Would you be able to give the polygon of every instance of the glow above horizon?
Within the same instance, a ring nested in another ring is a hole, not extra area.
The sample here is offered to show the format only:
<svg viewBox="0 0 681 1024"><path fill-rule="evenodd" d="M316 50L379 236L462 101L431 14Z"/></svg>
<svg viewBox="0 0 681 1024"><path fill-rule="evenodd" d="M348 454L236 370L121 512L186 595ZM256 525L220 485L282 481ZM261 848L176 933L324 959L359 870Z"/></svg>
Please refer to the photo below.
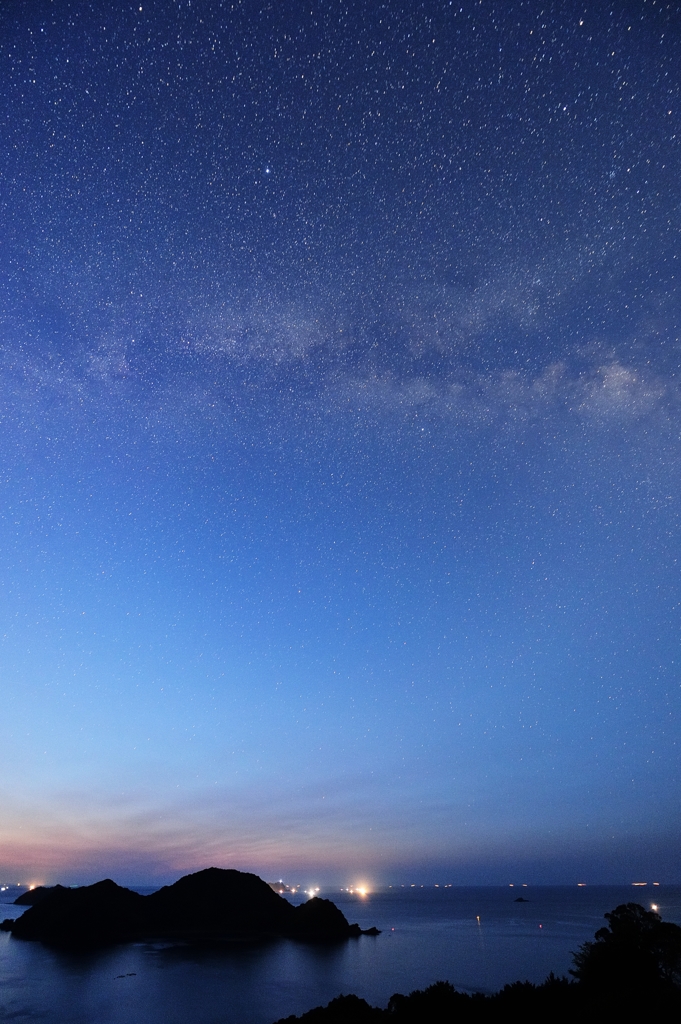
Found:
<svg viewBox="0 0 681 1024"><path fill-rule="evenodd" d="M1 873L68 882L169 880L210 864L342 883L412 876L470 882L678 879L679 391L678 199L679 139L678 25L671 14L641 6L638 14L484 5L287 5L286 12L246 5L92 5L67 14L39 2L2 11L4 237L2 251L2 572Z"/></svg>

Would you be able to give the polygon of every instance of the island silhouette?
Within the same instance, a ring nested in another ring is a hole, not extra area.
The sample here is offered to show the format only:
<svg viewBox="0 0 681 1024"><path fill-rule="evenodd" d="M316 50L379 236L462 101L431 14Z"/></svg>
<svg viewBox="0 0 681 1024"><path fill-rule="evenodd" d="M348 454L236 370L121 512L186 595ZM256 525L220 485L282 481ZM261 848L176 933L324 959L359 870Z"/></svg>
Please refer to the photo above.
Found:
<svg viewBox="0 0 681 1024"><path fill-rule="evenodd" d="M0 928L21 939L36 940L53 945L88 947L120 942L158 939L185 941L225 940L248 940L267 937L288 937L308 941L340 941L366 934L378 934L377 929L361 930L358 924L350 924L335 903L316 896L296 908L255 874L213 867L183 877L173 884L145 896L118 885L110 879L74 889L58 886L43 889L37 897L22 901L33 904L16 920L5 919Z"/></svg>

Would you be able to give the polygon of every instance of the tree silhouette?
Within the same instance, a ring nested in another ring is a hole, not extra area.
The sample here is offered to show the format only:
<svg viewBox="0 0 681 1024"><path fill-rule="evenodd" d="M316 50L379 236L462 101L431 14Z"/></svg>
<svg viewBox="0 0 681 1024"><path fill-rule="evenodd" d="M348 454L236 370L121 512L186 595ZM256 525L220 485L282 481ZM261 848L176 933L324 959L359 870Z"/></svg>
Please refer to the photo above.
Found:
<svg viewBox="0 0 681 1024"><path fill-rule="evenodd" d="M574 969L570 972L586 989L604 994L616 994L620 997L642 996L667 993L671 996L681 984L681 927L661 920L659 915L635 903L627 903L604 915L609 924L595 933L595 941L584 943L573 956Z"/></svg>

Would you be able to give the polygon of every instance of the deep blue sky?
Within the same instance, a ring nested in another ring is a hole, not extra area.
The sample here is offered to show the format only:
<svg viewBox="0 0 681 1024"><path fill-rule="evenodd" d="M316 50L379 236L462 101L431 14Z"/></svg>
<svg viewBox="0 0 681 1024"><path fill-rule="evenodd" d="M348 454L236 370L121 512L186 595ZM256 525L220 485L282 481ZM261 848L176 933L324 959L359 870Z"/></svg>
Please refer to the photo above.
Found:
<svg viewBox="0 0 681 1024"><path fill-rule="evenodd" d="M16 881L157 880L215 863L304 882L466 882L679 881L680 539L680 17L677 3L469 2L290 2L5 0L0 11L0 312L1 334L0 679L1 875Z"/></svg>

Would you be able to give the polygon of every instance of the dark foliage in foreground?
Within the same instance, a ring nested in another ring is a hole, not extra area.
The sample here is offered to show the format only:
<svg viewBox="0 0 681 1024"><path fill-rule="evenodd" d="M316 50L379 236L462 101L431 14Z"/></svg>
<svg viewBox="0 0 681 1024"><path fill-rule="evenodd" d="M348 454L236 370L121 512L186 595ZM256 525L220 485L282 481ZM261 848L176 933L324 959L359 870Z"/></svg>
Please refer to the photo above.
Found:
<svg viewBox="0 0 681 1024"><path fill-rule="evenodd" d="M681 986L681 928L674 924L662 921L659 915L635 903L619 905L613 912L604 915L610 925L596 932L595 941L585 943L573 957L575 968L571 972L585 987L598 990L606 988L621 992L634 993L640 989L646 991L661 988L675 989Z"/></svg>
<svg viewBox="0 0 681 1024"><path fill-rule="evenodd" d="M291 1016L277 1024L458 1024L489 1022L493 1024L519 1019L525 1022L593 1023L617 1019L681 1019L681 927L660 920L660 916L630 902L605 915L609 925L596 933L595 941L585 943L573 956L575 968L570 972L577 981L550 975L542 985L517 982L490 996L457 992L448 982L441 982L408 995L393 994L385 1010L373 1007L355 995L340 996L325 1007L317 1007L298 1018Z"/></svg>
<svg viewBox="0 0 681 1024"><path fill-rule="evenodd" d="M521 1014L525 1021L574 1021L578 1014L583 1017L581 1004L577 995L578 985L563 978L558 980L552 976L542 985L536 986L526 982L509 985L493 996L471 995L459 992L448 982L439 982L424 990L417 990L408 995L397 994L392 996L385 1010L372 1007L364 1000L353 995L336 997L327 1007L318 1007L299 1017L290 1016L277 1024L378 1024L465 1024L469 1022L506 1022Z"/></svg>
<svg viewBox="0 0 681 1024"><path fill-rule="evenodd" d="M299 1017L291 1016L277 1023L280 1024L291 1024L299 1021L308 1024L377 1024L385 1020L385 1011L371 1006L364 1000L354 995L341 995L334 999L325 1007L316 1007Z"/></svg>

